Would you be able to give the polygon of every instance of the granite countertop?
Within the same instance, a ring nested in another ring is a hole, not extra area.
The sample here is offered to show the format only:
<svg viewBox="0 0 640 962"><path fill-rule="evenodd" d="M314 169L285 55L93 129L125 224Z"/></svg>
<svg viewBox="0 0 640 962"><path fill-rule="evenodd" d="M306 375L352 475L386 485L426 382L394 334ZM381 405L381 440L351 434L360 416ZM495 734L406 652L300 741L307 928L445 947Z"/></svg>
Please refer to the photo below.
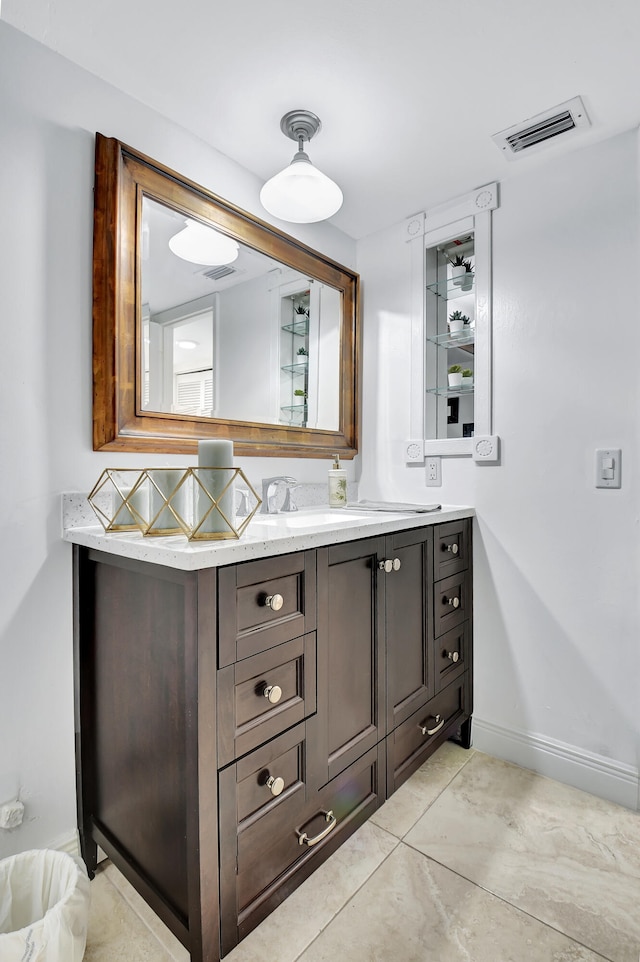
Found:
<svg viewBox="0 0 640 962"><path fill-rule="evenodd" d="M307 508L288 514L256 515L239 540L232 540L190 543L185 536L145 537L136 532L105 533L102 527L68 523L62 528L65 541L124 557L186 570L215 567L329 545L472 517L476 514L472 507L443 505L440 509L427 513L381 512L321 507Z"/></svg>

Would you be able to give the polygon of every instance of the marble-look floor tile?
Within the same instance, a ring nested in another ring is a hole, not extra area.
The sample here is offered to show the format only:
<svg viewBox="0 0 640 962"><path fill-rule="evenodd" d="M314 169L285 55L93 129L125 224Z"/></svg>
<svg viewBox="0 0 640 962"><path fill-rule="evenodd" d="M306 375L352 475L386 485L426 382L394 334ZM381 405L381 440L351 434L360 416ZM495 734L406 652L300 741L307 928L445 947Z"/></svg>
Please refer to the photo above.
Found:
<svg viewBox="0 0 640 962"><path fill-rule="evenodd" d="M615 962L638 962L640 951L640 818L637 813L477 752L405 838L405 842L431 858Z"/></svg>
<svg viewBox="0 0 640 962"><path fill-rule="evenodd" d="M447 740L370 818L373 822L397 837L402 839L473 755L473 750L467 750Z"/></svg>
<svg viewBox="0 0 640 962"><path fill-rule="evenodd" d="M302 955L299 962L437 962L603 962L599 956L446 869L401 843L343 910Z"/></svg>
<svg viewBox="0 0 640 962"><path fill-rule="evenodd" d="M258 927L252 932L225 958L225 962L263 962L267 957L278 962L294 962L311 942L331 921L349 899L366 881L398 844L398 840L369 822L362 826Z"/></svg>
<svg viewBox="0 0 640 962"><path fill-rule="evenodd" d="M87 940L84 962L174 962L172 956L164 949L139 916L111 882L103 870L99 870L91 884L91 902Z"/></svg>
<svg viewBox="0 0 640 962"><path fill-rule="evenodd" d="M103 871L104 875L118 891L129 905L140 918L166 951L173 962L189 962L189 952L149 906L123 875L122 875L111 862L105 864Z"/></svg>

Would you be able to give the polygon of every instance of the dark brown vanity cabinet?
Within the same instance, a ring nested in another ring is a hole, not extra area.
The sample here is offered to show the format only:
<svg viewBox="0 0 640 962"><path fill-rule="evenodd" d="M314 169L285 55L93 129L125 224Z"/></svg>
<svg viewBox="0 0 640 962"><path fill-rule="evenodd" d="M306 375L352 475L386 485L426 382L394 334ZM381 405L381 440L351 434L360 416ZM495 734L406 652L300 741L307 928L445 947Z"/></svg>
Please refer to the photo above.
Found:
<svg viewBox="0 0 640 962"><path fill-rule="evenodd" d="M468 742L471 707L471 606L470 523L467 519L255 561L188 572L77 547L74 551L77 706L78 807L82 852L91 871L95 866L99 844L187 948L194 962L217 962L327 858L444 739L458 733Z"/></svg>
<svg viewBox="0 0 640 962"><path fill-rule="evenodd" d="M387 796L391 795L445 739L455 734L466 748L470 746L470 718L472 711L471 639L472 621L471 521L464 520L401 533L388 537L390 554L401 563L398 571L389 572L387 584L387 643L388 702L386 759L387 763Z"/></svg>

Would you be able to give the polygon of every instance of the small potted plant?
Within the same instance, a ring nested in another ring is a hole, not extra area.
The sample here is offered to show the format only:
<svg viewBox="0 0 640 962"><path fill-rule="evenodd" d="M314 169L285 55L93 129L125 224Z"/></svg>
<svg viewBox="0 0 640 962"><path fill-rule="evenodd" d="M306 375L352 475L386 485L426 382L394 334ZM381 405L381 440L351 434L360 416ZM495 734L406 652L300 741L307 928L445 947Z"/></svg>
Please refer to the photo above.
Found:
<svg viewBox="0 0 640 962"><path fill-rule="evenodd" d="M459 334L463 332L465 325L470 324L470 319L459 310L454 310L449 316L448 322L450 334Z"/></svg>
<svg viewBox="0 0 640 962"><path fill-rule="evenodd" d="M462 367L458 364L454 364L449 367L448 372L448 382L449 388L459 389L462 385Z"/></svg>
<svg viewBox="0 0 640 962"><path fill-rule="evenodd" d="M295 389L294 392L294 396L299 399L301 399L306 404L307 394L303 389Z"/></svg>
<svg viewBox="0 0 640 962"><path fill-rule="evenodd" d="M457 254L450 260L451 268L451 276L454 286L462 286L465 281L465 275L468 275L472 282L473 275L471 262L463 257L461 254ZM464 289L470 289L471 284L469 282L469 287Z"/></svg>
<svg viewBox="0 0 640 962"><path fill-rule="evenodd" d="M474 272L473 274L473 266L469 260L466 260L462 263L465 269L462 275L461 286L462 291L469 291L472 289Z"/></svg>
<svg viewBox="0 0 640 962"><path fill-rule="evenodd" d="M296 359L296 363L301 364L308 364L308 352L305 347L300 347L297 352Z"/></svg>
<svg viewBox="0 0 640 962"><path fill-rule="evenodd" d="M473 371L467 368L462 370L462 389L471 389L473 386Z"/></svg>

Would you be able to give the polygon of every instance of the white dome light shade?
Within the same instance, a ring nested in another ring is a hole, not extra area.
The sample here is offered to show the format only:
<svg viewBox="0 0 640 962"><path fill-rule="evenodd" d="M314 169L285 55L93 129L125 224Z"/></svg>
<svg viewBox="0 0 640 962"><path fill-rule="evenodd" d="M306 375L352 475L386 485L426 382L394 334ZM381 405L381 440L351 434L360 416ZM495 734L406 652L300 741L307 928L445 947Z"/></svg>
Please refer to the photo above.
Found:
<svg viewBox="0 0 640 962"><path fill-rule="evenodd" d="M299 149L290 165L265 183L260 194L260 200L265 209L274 216L282 220L294 223L311 223L324 220L335 214L343 204L343 195L339 186L314 166L304 151Z"/></svg>
<svg viewBox="0 0 640 962"><path fill-rule="evenodd" d="M211 227L192 220L185 220L186 227L169 239L169 248L174 254L182 259L198 265L213 266L230 264L237 259L239 252L239 245L235 241Z"/></svg>

